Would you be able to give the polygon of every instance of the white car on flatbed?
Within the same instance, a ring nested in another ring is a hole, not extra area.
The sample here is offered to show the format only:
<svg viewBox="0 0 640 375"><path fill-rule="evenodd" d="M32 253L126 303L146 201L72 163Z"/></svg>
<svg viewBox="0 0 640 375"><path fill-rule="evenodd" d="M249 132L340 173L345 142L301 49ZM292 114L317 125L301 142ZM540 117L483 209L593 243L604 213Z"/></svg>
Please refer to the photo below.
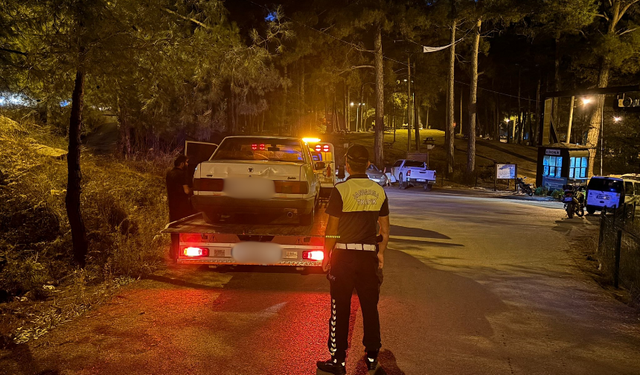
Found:
<svg viewBox="0 0 640 375"><path fill-rule="evenodd" d="M401 189L405 189L410 186L415 185L422 185L426 191L431 191L432 185L436 183L436 170L429 170L427 165L425 162L406 159L400 159L395 162L391 169L391 173L394 179L398 182Z"/></svg>
<svg viewBox="0 0 640 375"><path fill-rule="evenodd" d="M229 136L222 141L209 160L199 164L194 172L192 203L195 209L203 213L206 220L211 223L218 221L221 216L242 214L255 215L284 215L290 218L297 217L301 224L312 224L319 197L320 185L314 172L314 167L309 148L301 139L286 137Z"/></svg>

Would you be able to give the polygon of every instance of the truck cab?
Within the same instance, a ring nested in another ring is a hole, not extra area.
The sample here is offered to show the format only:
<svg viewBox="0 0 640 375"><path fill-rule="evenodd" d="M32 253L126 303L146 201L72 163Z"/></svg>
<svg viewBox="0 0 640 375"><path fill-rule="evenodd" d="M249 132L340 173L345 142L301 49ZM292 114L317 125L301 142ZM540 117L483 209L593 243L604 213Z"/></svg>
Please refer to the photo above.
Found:
<svg viewBox="0 0 640 375"><path fill-rule="evenodd" d="M329 196L336 183L335 168L335 156L334 147L332 143L312 140L307 140L307 143L311 152L315 167L314 171L320 184L320 196L325 198Z"/></svg>

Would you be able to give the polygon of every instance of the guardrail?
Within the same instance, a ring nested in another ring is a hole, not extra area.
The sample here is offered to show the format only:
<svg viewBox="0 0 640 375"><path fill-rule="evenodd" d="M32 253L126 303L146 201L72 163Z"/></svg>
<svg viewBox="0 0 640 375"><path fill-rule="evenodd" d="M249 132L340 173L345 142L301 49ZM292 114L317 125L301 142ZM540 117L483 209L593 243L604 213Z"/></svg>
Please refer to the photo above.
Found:
<svg viewBox="0 0 640 375"><path fill-rule="evenodd" d="M636 204L612 210L603 210L601 217L598 247L598 259L603 273L612 283L617 288L621 286L628 290L636 301L640 296L640 219L636 220Z"/></svg>

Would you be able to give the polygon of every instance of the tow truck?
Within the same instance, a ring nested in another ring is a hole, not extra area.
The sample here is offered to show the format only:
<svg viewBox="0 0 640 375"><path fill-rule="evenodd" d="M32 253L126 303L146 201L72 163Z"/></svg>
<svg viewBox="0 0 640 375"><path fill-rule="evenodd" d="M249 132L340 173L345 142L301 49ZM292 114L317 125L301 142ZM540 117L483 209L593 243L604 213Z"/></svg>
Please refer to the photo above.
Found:
<svg viewBox="0 0 640 375"><path fill-rule="evenodd" d="M295 221L285 217L272 219L268 217L261 220L244 223L242 219L229 218L229 222L221 221L214 224L207 222L203 217L201 212L170 223L164 229L162 233L179 234L179 250L175 262L179 264L206 265L215 268L222 266L280 266L291 267L302 272L320 270L324 256L324 236L327 218L323 207L316 210L313 224L304 226Z"/></svg>
<svg viewBox="0 0 640 375"><path fill-rule="evenodd" d="M190 265L206 265L212 268L224 266L257 266L293 268L304 273L321 270L324 253L324 235L328 218L322 205L318 205L314 211L312 221L302 223L292 216L266 212L259 215L236 213L222 214L217 221L208 220L202 212L168 223L162 232L179 236L179 247L174 260L177 264Z"/></svg>

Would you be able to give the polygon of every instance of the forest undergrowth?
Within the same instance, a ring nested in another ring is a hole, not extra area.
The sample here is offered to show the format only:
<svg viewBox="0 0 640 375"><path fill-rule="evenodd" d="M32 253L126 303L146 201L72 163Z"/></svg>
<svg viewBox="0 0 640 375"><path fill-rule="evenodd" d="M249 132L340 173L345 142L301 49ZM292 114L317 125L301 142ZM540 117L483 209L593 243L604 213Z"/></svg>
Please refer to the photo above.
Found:
<svg viewBox="0 0 640 375"><path fill-rule="evenodd" d="M159 268L164 263L169 241L168 237L160 234L168 218L164 180L163 176L175 155L143 155L130 160L123 160L111 155L95 155L83 148L81 159L82 177L81 207L89 244L86 268L80 269L73 264L71 234L65 208L67 173L66 152L67 140L46 127L27 121L18 123L0 115L0 347L23 343L41 336L54 327L71 319L104 300L120 287Z"/></svg>

